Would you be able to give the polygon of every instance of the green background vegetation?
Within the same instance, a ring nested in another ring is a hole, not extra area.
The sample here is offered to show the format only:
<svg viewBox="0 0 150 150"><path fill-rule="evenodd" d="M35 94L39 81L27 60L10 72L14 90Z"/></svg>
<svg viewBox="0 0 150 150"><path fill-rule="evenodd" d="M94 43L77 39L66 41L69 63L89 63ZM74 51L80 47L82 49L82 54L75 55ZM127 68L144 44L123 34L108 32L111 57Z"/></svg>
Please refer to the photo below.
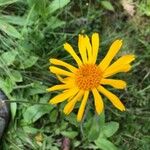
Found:
<svg viewBox="0 0 150 150"><path fill-rule="evenodd" d="M88 0L19 0L0 0L0 87L10 99L12 117L9 126L1 144L3 150L24 150L28 149L35 150L59 150L62 146L62 140L69 138L70 140L71 150L91 149L114 150L118 149L123 150L150 150L150 112L149 110L150 106L149 102L150 98L150 23L150 5L147 0L126 1ZM79 33L85 33L90 36L94 32L99 32L101 37L99 61L103 58L112 42L118 38L123 39L124 43L122 48L116 58L124 54L135 53L136 59L133 64L133 69L129 73L116 75L117 77L126 80L128 84L127 89L121 91L112 89L111 90L122 98L128 111L122 113L113 107L108 100L104 98L105 104L105 115L97 116L94 112L92 101L89 99L88 107L84 121L80 123L76 123L76 108L70 116L65 116L62 111L64 103L56 107L47 104L48 100L57 93L46 93L45 89L59 82L54 75L49 73L48 69L49 65L49 58L59 58L73 64L73 59L63 50L63 44L67 41L71 43L77 51L77 39Z"/></svg>

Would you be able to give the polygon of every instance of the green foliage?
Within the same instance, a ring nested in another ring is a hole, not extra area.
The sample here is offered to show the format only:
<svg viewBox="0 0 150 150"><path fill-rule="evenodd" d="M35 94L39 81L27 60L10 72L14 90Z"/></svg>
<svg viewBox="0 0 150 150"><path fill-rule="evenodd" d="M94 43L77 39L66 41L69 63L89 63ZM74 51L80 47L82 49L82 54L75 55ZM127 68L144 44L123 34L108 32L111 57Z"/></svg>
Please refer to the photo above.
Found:
<svg viewBox="0 0 150 150"><path fill-rule="evenodd" d="M108 122L110 123L106 123L102 129L102 132L101 133L103 136L110 137L118 130L119 126L120 125L116 122Z"/></svg>
<svg viewBox="0 0 150 150"><path fill-rule="evenodd" d="M53 13L59 9L62 8L67 5L70 1L71 0L61 0L63 1L57 0L53 0L51 4L49 5L48 10L51 12L49 13Z"/></svg>
<svg viewBox="0 0 150 150"><path fill-rule="evenodd" d="M93 120L93 121L94 122L90 121L95 124L92 124L92 126L89 131L88 134L88 139L91 141L95 140L95 138L96 140L99 134L99 123L97 121Z"/></svg>
<svg viewBox="0 0 150 150"><path fill-rule="evenodd" d="M2 150L17 150L28 149L35 150L39 149L46 150L56 150L61 149L64 138L69 138L71 147L70 149L74 150L78 149L83 150L97 149L104 150L115 150L119 149L124 150L150 150L149 135L150 128L149 123L149 101L150 97L149 93L150 81L149 74L150 62L150 46L149 41L150 37L149 20L149 5L147 0L134 2L136 14L132 17L127 15L124 11L121 2L102 0L92 1L88 2L79 0L75 1L65 0L0 0L0 89L3 90L10 100L11 112L11 119L10 124L2 142ZM74 111L70 115L66 116L62 113L65 103L56 106L52 106L48 104L49 99L53 97L57 93L47 93L45 89L59 82L48 72L49 62L49 58L59 58L74 65L72 59L63 49L63 45L66 41L72 43L73 47L77 50L77 34L83 32L89 35L94 32L99 32L101 36L100 51L97 64L103 58L106 53L109 46L115 39L119 38L123 39L124 43L118 56L128 53L135 53L136 59L132 71L127 74L118 76L122 79L126 80L128 84L126 91L115 91L121 98L127 108L127 112L119 112L104 99L105 103L105 115L103 112L100 116L96 115L93 108L92 99L89 99L85 113L85 117L80 123L76 121L76 115L79 105L77 105ZM41 141L37 141L36 136L41 134L42 138Z"/></svg>
<svg viewBox="0 0 150 150"><path fill-rule="evenodd" d="M15 119L17 110L17 104L16 103L12 101L12 103L10 105L11 113L12 121Z"/></svg>
<svg viewBox="0 0 150 150"><path fill-rule="evenodd" d="M85 123L85 137L87 137L90 142L94 142L96 144L97 148L99 148L103 150L117 150L116 146L106 138L109 138L118 130L119 126L120 125L116 122L113 122L113 121L105 123L105 117L104 112L99 116L96 115L95 117L91 118L86 122Z"/></svg>
<svg viewBox="0 0 150 150"><path fill-rule="evenodd" d="M62 135L71 139L74 139L78 134L78 132L72 131L62 131L61 133Z"/></svg>
<svg viewBox="0 0 150 150"><path fill-rule="evenodd" d="M14 25L23 26L26 24L26 19L24 17L21 17L21 16L13 16L13 15L2 15L0 16L0 20L4 21L6 23L6 22ZM14 28L14 26L11 26L12 28ZM10 26L10 25L9 26ZM11 34L11 33L10 33ZM13 35L12 36L13 36Z"/></svg>
<svg viewBox="0 0 150 150"><path fill-rule="evenodd" d="M102 124L100 123L101 117L102 116L103 117L101 114L100 116L96 116L90 119L89 120L87 123L86 130L86 134L88 134L88 137L89 141L93 141L97 139L99 135L102 128L103 125L104 127L104 123Z"/></svg>
<svg viewBox="0 0 150 150"><path fill-rule="evenodd" d="M38 58L37 56L31 56L33 55L29 56L28 57L28 58L23 60L20 65L20 68L23 69L30 68L31 67L37 62Z"/></svg>
<svg viewBox="0 0 150 150"><path fill-rule="evenodd" d="M0 0L0 6L7 5L14 3L20 0Z"/></svg>
<svg viewBox="0 0 150 150"><path fill-rule="evenodd" d="M138 6L139 10L140 10L142 15L150 16L150 1L148 0L143 0L145 1L141 1Z"/></svg>
<svg viewBox="0 0 150 150"><path fill-rule="evenodd" d="M17 52L13 50L13 51L4 52L0 57L0 63L1 61L0 66L1 67L3 68L3 67L12 65L15 60L16 56L17 56Z"/></svg>
<svg viewBox="0 0 150 150"><path fill-rule="evenodd" d="M0 20L0 30L4 31L6 33L10 36L12 36L19 39L20 37L21 39L21 34L17 31L15 27L12 26L6 22L2 20Z"/></svg>
<svg viewBox="0 0 150 150"><path fill-rule="evenodd" d="M9 77L5 79L4 78L0 78L0 89L2 89L5 93L7 96L12 92L15 85L15 82L13 80L12 81L10 77Z"/></svg>
<svg viewBox="0 0 150 150"><path fill-rule="evenodd" d="M22 76L20 72L16 70L12 70L11 73L11 79L15 82L22 82L23 80Z"/></svg>
<svg viewBox="0 0 150 150"><path fill-rule="evenodd" d="M102 138L98 138L95 142L95 143L97 146L99 148L103 150L117 150L117 149L114 145L113 143L106 139Z"/></svg>
<svg viewBox="0 0 150 150"><path fill-rule="evenodd" d="M107 139L107 138L112 136L118 129L119 128L119 124L116 122L109 122L105 124L102 128L98 138L94 141L97 147L103 150L117 150L117 147L111 142Z"/></svg>
<svg viewBox="0 0 150 150"><path fill-rule="evenodd" d="M108 1L100 1L101 5L106 9L111 11L115 11L113 5Z"/></svg>
<svg viewBox="0 0 150 150"><path fill-rule="evenodd" d="M39 104L28 107L26 111L25 111L23 115L23 119L25 123L30 124L35 122L40 118L47 113L49 113L52 109L54 107L47 105L48 106L38 105Z"/></svg>

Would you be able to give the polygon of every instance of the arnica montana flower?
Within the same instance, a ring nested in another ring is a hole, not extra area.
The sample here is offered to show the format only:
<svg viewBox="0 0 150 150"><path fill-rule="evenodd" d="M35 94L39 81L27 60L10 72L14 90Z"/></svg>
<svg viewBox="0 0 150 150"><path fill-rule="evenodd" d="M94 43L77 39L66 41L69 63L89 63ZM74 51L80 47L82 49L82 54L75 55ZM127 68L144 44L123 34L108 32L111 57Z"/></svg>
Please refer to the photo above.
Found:
<svg viewBox="0 0 150 150"><path fill-rule="evenodd" d="M135 55L125 55L121 57L117 60L111 64L112 59L113 59L120 49L122 45L122 40L117 40L113 42L109 49L109 50L104 58L100 63L96 63L98 53L99 45L99 33L94 33L91 38L91 42L87 35L79 35L78 40L78 45L79 51L81 58L77 55L70 44L66 43L64 45L64 49L73 57L77 64L77 67L69 64L63 61L56 59L50 59L50 63L54 65L49 68L52 73L53 73L57 76L61 83L52 87L47 89L49 92L57 90L63 90L61 93L51 99L49 103L53 104L57 104L66 100L68 101L64 108L64 113L67 115L72 111L76 103L79 101L80 105L77 116L77 120L79 121L82 119L87 101L90 93L92 93L94 100L95 109L98 115L103 111L104 107L103 101L100 93L108 98L115 107L122 111L125 111L125 107L119 98L114 94L106 89L104 86L107 85L111 86L117 89L124 89L126 86L126 82L122 80L112 79L111 76L120 72L128 72L131 68L130 63L135 59Z"/></svg>

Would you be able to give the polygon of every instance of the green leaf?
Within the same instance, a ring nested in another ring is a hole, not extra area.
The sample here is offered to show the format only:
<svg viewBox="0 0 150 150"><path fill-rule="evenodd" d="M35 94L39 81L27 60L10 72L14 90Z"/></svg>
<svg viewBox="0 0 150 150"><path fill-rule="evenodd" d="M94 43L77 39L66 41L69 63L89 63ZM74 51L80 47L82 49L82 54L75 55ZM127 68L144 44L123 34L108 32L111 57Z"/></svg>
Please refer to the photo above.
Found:
<svg viewBox="0 0 150 150"><path fill-rule="evenodd" d="M95 140L95 145L96 143L97 147L103 150L117 150L117 148L113 143L108 140L103 138L98 138L100 139Z"/></svg>
<svg viewBox="0 0 150 150"><path fill-rule="evenodd" d="M78 132L72 131L62 131L61 134L66 137L73 139L78 135Z"/></svg>
<svg viewBox="0 0 150 150"><path fill-rule="evenodd" d="M114 11L114 8L112 4L108 1L101 1L101 5L106 9L112 11Z"/></svg>
<svg viewBox="0 0 150 150"><path fill-rule="evenodd" d="M99 123L101 130L105 124L105 115L104 110L99 116Z"/></svg>
<svg viewBox="0 0 150 150"><path fill-rule="evenodd" d="M9 24L1 20L0 21L0 30L1 30L10 36L20 39L21 38L21 34L18 32L16 28Z"/></svg>
<svg viewBox="0 0 150 150"><path fill-rule="evenodd" d="M12 65L16 57L17 53L16 51L7 51L9 52L4 52L0 57L0 67L3 67Z"/></svg>
<svg viewBox="0 0 150 150"><path fill-rule="evenodd" d="M34 128L30 126L24 126L23 129L26 133L33 134L37 134L38 133L40 129Z"/></svg>
<svg viewBox="0 0 150 150"><path fill-rule="evenodd" d="M17 109L17 104L15 102L11 101L10 105L11 113L12 120L14 120L16 115Z"/></svg>
<svg viewBox="0 0 150 150"><path fill-rule="evenodd" d="M106 123L102 130L102 134L103 134L107 137L111 137L119 128L119 123L115 122L111 121L113 122Z"/></svg>
<svg viewBox="0 0 150 150"><path fill-rule="evenodd" d="M34 82L32 86L32 87L27 89L26 95L30 95L28 96L33 95L39 94L46 93L46 89L47 87L40 82Z"/></svg>
<svg viewBox="0 0 150 150"><path fill-rule="evenodd" d="M64 118L71 124L77 127L78 127L79 124L78 123L76 119L76 114L72 112L72 113Z"/></svg>
<svg viewBox="0 0 150 150"><path fill-rule="evenodd" d="M50 113L50 121L52 122L56 122L58 115L58 111L59 110L55 109Z"/></svg>
<svg viewBox="0 0 150 150"><path fill-rule="evenodd" d="M9 95L12 91L15 86L15 82L8 77L9 78L5 78L7 79L0 78L0 88L3 90L6 95Z"/></svg>
<svg viewBox="0 0 150 150"><path fill-rule="evenodd" d="M11 114L11 118L13 121L16 115L17 108L17 104L14 102L13 101L14 98L9 94L12 92L14 86L14 82L9 78L6 78L5 80L0 77L0 88L7 96L10 101L10 108Z"/></svg>
<svg viewBox="0 0 150 150"><path fill-rule="evenodd" d="M51 4L49 6L48 11L51 13L53 13L57 10L64 7L65 6L71 1L69 0L53 0Z"/></svg>
<svg viewBox="0 0 150 150"><path fill-rule="evenodd" d="M0 6L7 5L14 3L20 0L0 0Z"/></svg>
<svg viewBox="0 0 150 150"><path fill-rule="evenodd" d="M88 139L91 141L93 141L97 139L100 133L100 126L99 121L100 117L96 115L96 116L92 118L94 119L91 119L91 125L90 129L88 133Z"/></svg>
<svg viewBox="0 0 150 150"><path fill-rule="evenodd" d="M16 82L22 82L22 76L20 72L16 70L12 70L11 74L10 75L11 79L12 79Z"/></svg>
<svg viewBox="0 0 150 150"><path fill-rule="evenodd" d="M26 25L26 18L18 16L8 15L1 15L0 18L0 20L2 20L6 22L11 24L23 26ZM32 23L30 19L28 22L28 25L31 25Z"/></svg>
<svg viewBox="0 0 150 150"><path fill-rule="evenodd" d="M33 55L30 56L26 59L25 59L21 62L20 67L22 69L30 68L31 67L37 62L38 58L37 56L31 56Z"/></svg>
<svg viewBox="0 0 150 150"><path fill-rule="evenodd" d="M51 105L40 105L36 104L38 105L34 105L27 108L23 115L24 121L28 124L34 123L36 121L44 115L50 112L53 108Z"/></svg>

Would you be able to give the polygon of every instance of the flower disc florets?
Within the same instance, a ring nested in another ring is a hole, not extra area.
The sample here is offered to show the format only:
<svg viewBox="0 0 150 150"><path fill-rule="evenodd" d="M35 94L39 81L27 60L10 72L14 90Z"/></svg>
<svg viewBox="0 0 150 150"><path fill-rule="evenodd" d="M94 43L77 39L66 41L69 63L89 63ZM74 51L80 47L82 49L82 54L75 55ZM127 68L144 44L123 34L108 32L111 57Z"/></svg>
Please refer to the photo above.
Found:
<svg viewBox="0 0 150 150"><path fill-rule="evenodd" d="M93 64L86 64L82 66L81 66L76 73L76 79L75 77L76 81L75 79L77 85L80 89L87 90L95 88L100 84L101 76L102 78L102 73L100 69L97 65Z"/></svg>

